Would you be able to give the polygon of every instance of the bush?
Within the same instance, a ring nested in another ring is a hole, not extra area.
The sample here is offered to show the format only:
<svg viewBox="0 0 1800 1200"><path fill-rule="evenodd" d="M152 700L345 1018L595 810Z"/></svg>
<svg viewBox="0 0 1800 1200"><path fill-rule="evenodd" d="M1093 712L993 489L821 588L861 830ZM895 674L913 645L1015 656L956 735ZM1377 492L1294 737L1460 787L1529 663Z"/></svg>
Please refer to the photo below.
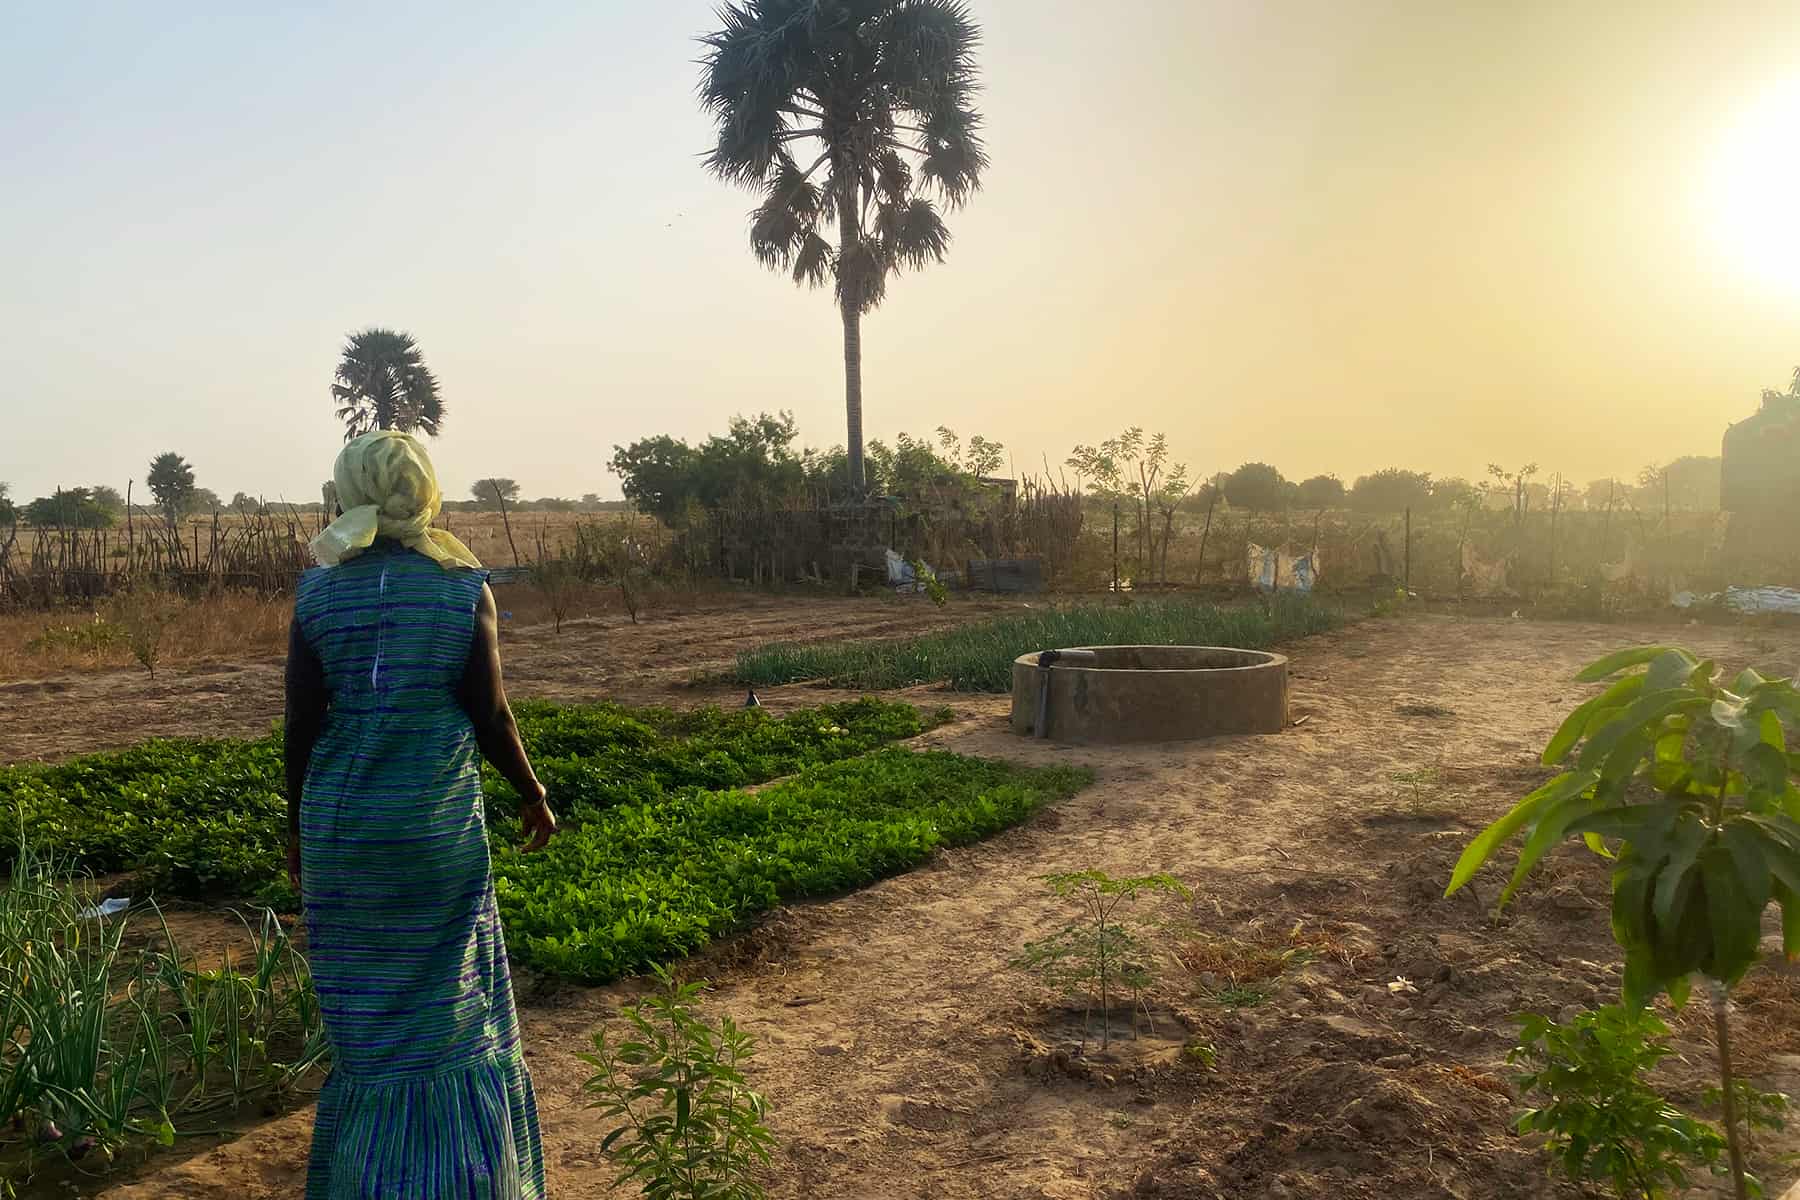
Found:
<svg viewBox="0 0 1800 1200"><path fill-rule="evenodd" d="M1189 600L1149 601L1123 606L1089 605L1000 617L933 634L892 641L770 645L741 655L735 672L741 682L765 685L820 680L835 686L886 689L946 680L958 692L1010 692L1013 661L1020 655L1046 649L1089 645L1174 644L1222 645L1252 649L1334 628L1343 622L1343 612L1314 598L1283 594L1265 603L1225 606Z"/></svg>
<svg viewBox="0 0 1800 1200"><path fill-rule="evenodd" d="M1101 1049L1109 1047L1112 1033L1111 1010L1121 991L1129 993L1132 1002L1129 1013L1135 1037L1137 1010L1143 1007L1143 993L1156 981L1155 957L1136 932L1142 921L1127 922L1120 912L1145 894L1175 894L1190 900L1191 892L1177 880L1165 874L1116 879L1096 869L1047 875L1042 878L1057 897L1072 901L1078 915L1048 938L1027 944L1012 965L1032 973L1057 993L1080 992L1084 995L1083 1047L1088 1033L1088 1016L1097 1007L1101 1018Z"/></svg>
<svg viewBox="0 0 1800 1200"><path fill-rule="evenodd" d="M603 1029L594 1035L595 1053L579 1056L598 1071L584 1086L604 1118L621 1122L602 1142L602 1150L616 1159L622 1170L614 1185L638 1184L642 1194L660 1200L761 1200L765 1193L751 1175L756 1165L768 1163L774 1139L764 1122L768 1103L748 1085L741 1068L755 1055L754 1041L726 1015L715 1030L694 1009L704 982L680 984L659 968L660 993L623 1010L633 1036L615 1043Z"/></svg>
<svg viewBox="0 0 1800 1200"><path fill-rule="evenodd" d="M130 590L117 596L112 603L110 617L112 623L124 631L124 639L134 657L153 679L160 660L165 633L179 614L179 600L153 583L138 583Z"/></svg>
<svg viewBox="0 0 1800 1200"><path fill-rule="evenodd" d="M1507 1060L1528 1069L1519 1079L1522 1092L1537 1103L1517 1120L1519 1132L1545 1134L1545 1148L1570 1180L1608 1182L1617 1196L1656 1199L1686 1187L1688 1167L1719 1168L1726 1141L1715 1128L1674 1108L1643 1081L1643 1075L1671 1052L1666 1025L1650 1011L1614 1005L1578 1014L1565 1026L1533 1013L1523 1016L1520 1043Z"/></svg>
<svg viewBox="0 0 1800 1200"><path fill-rule="evenodd" d="M96 613L89 621L46 624L42 633L26 642L25 650L32 655L51 655L60 652L70 652L95 656L99 656L126 641L126 633L123 627L108 620Z"/></svg>

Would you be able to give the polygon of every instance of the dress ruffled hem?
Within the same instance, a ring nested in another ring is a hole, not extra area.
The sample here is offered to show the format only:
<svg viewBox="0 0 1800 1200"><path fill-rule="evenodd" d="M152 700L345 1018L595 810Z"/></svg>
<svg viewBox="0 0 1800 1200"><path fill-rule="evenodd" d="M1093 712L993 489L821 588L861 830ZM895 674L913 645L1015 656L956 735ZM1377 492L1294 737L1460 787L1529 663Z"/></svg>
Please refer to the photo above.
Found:
<svg viewBox="0 0 1800 1200"><path fill-rule="evenodd" d="M359 1082L340 1070L333 1070L318 1099L305 1200L544 1200L544 1173L533 1086L520 1052L482 1058L460 1069L386 1082Z"/></svg>

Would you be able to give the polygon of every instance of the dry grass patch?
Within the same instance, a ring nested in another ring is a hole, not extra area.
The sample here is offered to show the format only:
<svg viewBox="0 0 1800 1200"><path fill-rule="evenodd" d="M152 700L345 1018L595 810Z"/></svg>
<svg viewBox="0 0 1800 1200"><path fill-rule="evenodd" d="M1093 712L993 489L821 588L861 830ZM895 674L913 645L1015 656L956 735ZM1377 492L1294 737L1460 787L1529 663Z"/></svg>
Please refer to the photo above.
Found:
<svg viewBox="0 0 1800 1200"><path fill-rule="evenodd" d="M94 609L64 609L51 612L28 612L0 614L0 680L35 678L68 672L133 666L136 662L126 627L109 600ZM175 605L159 644L158 667L277 655L285 651L292 599L259 596L249 593L222 593Z"/></svg>
<svg viewBox="0 0 1800 1200"><path fill-rule="evenodd" d="M1199 932L1181 940L1172 953L1181 966L1192 975L1208 998L1232 1007L1249 1007L1267 998L1277 981L1290 970L1321 958L1352 965L1356 956L1343 939L1324 927L1299 921L1286 928L1253 923L1236 936Z"/></svg>

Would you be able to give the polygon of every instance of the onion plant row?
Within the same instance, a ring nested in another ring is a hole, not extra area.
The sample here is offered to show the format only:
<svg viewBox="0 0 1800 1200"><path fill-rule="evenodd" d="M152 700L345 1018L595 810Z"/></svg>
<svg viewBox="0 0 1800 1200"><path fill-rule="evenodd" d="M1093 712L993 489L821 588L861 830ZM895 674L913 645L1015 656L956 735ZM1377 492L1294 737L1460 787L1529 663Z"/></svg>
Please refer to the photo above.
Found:
<svg viewBox="0 0 1800 1200"><path fill-rule="evenodd" d="M987 619L943 631L894 640L772 644L743 654L737 662L736 677L747 684L764 685L816 681L839 687L890 689L941 682L960 692L1010 692L1012 664L1018 656L1040 650L1095 645L1218 645L1257 650L1342 625L1345 611L1331 601L1283 594L1262 602L1222 605L1188 599L1139 600L1128 604L1097 604L1037 609Z"/></svg>

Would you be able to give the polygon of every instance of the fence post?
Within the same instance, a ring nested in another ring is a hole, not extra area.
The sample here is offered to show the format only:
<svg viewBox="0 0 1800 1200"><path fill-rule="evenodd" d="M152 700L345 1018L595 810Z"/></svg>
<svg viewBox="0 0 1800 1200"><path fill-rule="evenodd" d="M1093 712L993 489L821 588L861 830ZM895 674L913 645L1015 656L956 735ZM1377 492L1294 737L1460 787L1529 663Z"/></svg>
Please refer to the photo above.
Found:
<svg viewBox="0 0 1800 1200"><path fill-rule="evenodd" d="M1559 472L1554 483L1555 490L1550 517L1549 545L1546 584L1546 589L1554 594L1555 587L1556 537L1562 487L1562 478Z"/></svg>
<svg viewBox="0 0 1800 1200"><path fill-rule="evenodd" d="M1197 587L1203 583L1204 569L1204 557L1215 507L1218 496L1218 489L1214 488L1210 496L1205 522L1200 543L1195 581Z"/></svg>
<svg viewBox="0 0 1800 1200"><path fill-rule="evenodd" d="M1410 506L1405 509L1403 568L1403 590L1409 597L1411 593L1410 581L1411 545L1411 511Z"/></svg>
<svg viewBox="0 0 1800 1200"><path fill-rule="evenodd" d="M507 511L505 499L498 484L495 482L493 489L496 495L503 521L503 525L512 554L514 567L520 566L519 555L510 528L510 523Z"/></svg>
<svg viewBox="0 0 1800 1200"><path fill-rule="evenodd" d="M1113 506L1112 557L1112 591L1117 595L1120 591L1120 582L1118 556L1119 544L1119 506L1116 499Z"/></svg>

